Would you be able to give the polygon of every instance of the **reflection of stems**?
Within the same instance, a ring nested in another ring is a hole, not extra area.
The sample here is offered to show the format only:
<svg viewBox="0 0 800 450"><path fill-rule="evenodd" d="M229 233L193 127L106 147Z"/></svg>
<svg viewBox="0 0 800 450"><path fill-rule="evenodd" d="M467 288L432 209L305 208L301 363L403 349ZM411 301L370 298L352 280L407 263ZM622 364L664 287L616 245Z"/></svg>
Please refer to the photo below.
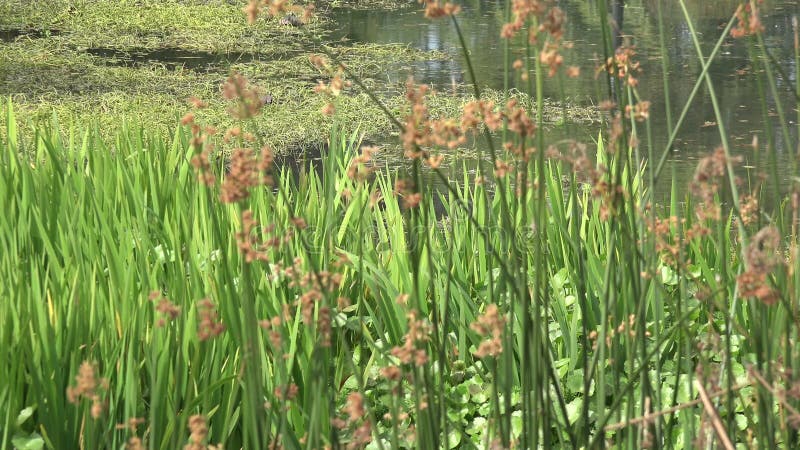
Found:
<svg viewBox="0 0 800 450"><path fill-rule="evenodd" d="M701 72L691 92L677 121L672 129L663 153L661 158L655 168L653 178L655 183L657 181L670 153L671 155L671 148L677 136L679 130L690 109L692 103L699 90L712 62L716 58L735 21L736 17L734 14L729 21L726 27L721 34L715 46L709 56L705 61L701 62L702 68Z"/></svg>
<svg viewBox="0 0 800 450"><path fill-rule="evenodd" d="M755 75L759 83L759 93L762 97L761 101L763 110L766 117L764 129L767 137L769 146L768 151L769 162L772 169L771 185L774 197L776 200L780 198L779 178L777 170L778 166L773 134L768 118L769 116L769 111L766 99L762 96L761 78L759 71L755 70ZM791 139L789 135L789 129L783 107L781 98L779 94L771 64L763 59L761 61L766 78L767 84L774 101L774 105L784 142L785 147L791 146ZM767 49L762 33L757 33L757 42L758 46L762 52L773 64L785 80L789 79L783 71L778 63ZM791 86L787 84L786 86L794 95L797 102L797 97ZM752 40L749 47L753 53L754 51ZM751 60L756 59L751 56Z"/></svg>
<svg viewBox="0 0 800 450"><path fill-rule="evenodd" d="M792 17L792 21L794 50L794 56L795 68L800 67L800 35L798 32L798 19L796 15ZM800 77L795 76L795 96L800 90ZM793 167L793 172L797 174L797 158L791 158ZM797 110L797 123L798 131L800 131L800 107ZM800 150L800 145L797 149ZM788 80L790 78L784 78Z"/></svg>
<svg viewBox="0 0 800 450"><path fill-rule="evenodd" d="M665 117L667 129L667 132L671 134L673 129L670 92L669 83L669 56L665 39L665 31L662 8L662 2L656 2L657 8L660 52L662 67L662 74L663 86L664 92L668 95L664 95L665 111Z"/></svg>
<svg viewBox="0 0 800 450"><path fill-rule="evenodd" d="M728 137L718 99L714 85L706 70L704 75L700 77L705 79L706 85L715 115L721 143L726 159L725 163L733 202L732 206L737 216L741 216L739 210L740 205L738 191L736 184ZM706 68L711 59L706 59L704 55L690 16L686 8L684 0L680 0L680 4L684 14L686 21L697 55L699 62ZM740 219L737 222L743 246L747 245L747 234Z"/></svg>

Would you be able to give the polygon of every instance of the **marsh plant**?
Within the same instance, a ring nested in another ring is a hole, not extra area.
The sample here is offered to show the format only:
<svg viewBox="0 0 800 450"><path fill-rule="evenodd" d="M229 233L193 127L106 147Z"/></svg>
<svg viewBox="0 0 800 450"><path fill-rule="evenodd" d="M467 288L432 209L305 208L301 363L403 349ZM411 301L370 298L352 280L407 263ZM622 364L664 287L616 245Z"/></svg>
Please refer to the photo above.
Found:
<svg viewBox="0 0 800 450"><path fill-rule="evenodd" d="M684 6L685 21L703 70L680 116L653 110L637 90L640 67L634 46L614 46L613 27L605 22L604 61L595 75L607 96L596 112L603 119L596 142L550 141L542 126L545 84L583 75L569 63L569 43L563 41L567 18L553 1L513 0L508 6L502 38L522 44L528 57L506 62L505 72L536 99L531 105L486 100L472 73L465 41L461 40L475 94L458 117L433 117L425 103L431 88L408 81L405 110L396 116L375 93L367 92L397 128L409 171L389 171L374 164L377 149L334 126L320 166L280 166L270 147L260 143L252 118L260 113L265 93L239 74L232 74L220 89L237 124L222 131L197 119L205 100L194 99L170 143L141 129L123 129L112 143L94 131L60 126L56 118L33 135L19 136L12 103L5 103L6 138L0 163L1 218L0 346L5 363L0 366L1 448L257 449L300 448L796 448L800 421L798 224L800 197L796 178L780 185L777 174L740 181L708 69L729 36L748 49L765 117L776 107L779 134L766 125L762 141L753 137L752 151L771 155L777 146L799 148L780 102L777 80L786 70L769 57L759 16L760 2L746 2L734 11L711 52L705 55ZM671 204L653 204L651 192L669 168L668 150L699 92L709 97L717 114L719 148L701 160L683 201L674 182ZM330 101L324 112L335 116L337 100L364 84L331 53L312 58L324 79L315 90ZM475 141L486 164L476 173L449 180L442 169L451 150ZM252 21L262 14L308 18L314 11L281 1L250 0L244 11ZM457 3L430 1L423 4L429 20L449 20L460 36ZM667 121L669 147L659 158L649 126L654 119ZM606 2L597 2L598 14L607 17ZM796 103L799 81L789 88ZM800 54L795 23L795 55Z"/></svg>

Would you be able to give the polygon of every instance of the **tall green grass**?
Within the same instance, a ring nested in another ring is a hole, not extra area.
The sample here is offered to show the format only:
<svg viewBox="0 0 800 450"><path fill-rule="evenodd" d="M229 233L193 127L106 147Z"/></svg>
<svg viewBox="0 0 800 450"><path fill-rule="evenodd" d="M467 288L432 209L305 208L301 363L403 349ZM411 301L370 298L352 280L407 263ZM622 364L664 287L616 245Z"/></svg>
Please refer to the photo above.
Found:
<svg viewBox="0 0 800 450"><path fill-rule="evenodd" d="M548 211L541 230L519 222L510 237L490 220L502 214L497 189L465 184L439 197L447 218L439 220L429 192L414 231L392 190L389 173L360 185L345 174L359 141L353 137L333 135L321 170L283 171L275 188L255 191L249 205L262 223L275 223L278 236L289 230L289 217L303 217L309 226L269 255L270 263L250 265L247 285L233 237L239 227L237 210L215 200L215 193L196 182L187 158L188 136L180 129L171 145L143 132L127 131L111 144L103 143L90 132L40 130L37 136L15 136L13 108L6 106L10 140L5 143L1 187L8 200L2 223L2 320L4 359L1 391L6 409L3 425L6 447L121 447L131 432L115 427L136 416L146 419L139 431L152 448L177 448L187 443L187 420L193 414L208 415L209 442L224 442L228 448L257 448L276 438L290 448L315 448L349 440L348 430L335 431L330 424L352 391L364 394L375 440L387 448L450 444L483 448L491 440L519 441L526 437L540 446L586 446L597 440L641 442L641 427L633 425L603 434L601 427L642 416L646 398L652 412L692 401L695 364L729 364L738 384L747 383L745 365L762 361L752 345L755 313L772 330L783 330L793 290L775 307L740 301L738 312L726 309L741 262L726 253L739 247L723 220L718 234L689 243L694 264L683 269L658 264L654 278L639 279L641 297L635 297L630 262L652 263L655 257L635 248L628 253L611 239L621 225L601 218L601 203L576 181L563 187L564 168L554 162L543 166ZM322 346L317 326L304 324L295 302L302 290L277 273L276 264L292 265L295 256L303 259L297 270L336 270L344 277L330 300L345 296L352 304L339 309L334 302L332 346ZM397 361L389 349L403 345L410 310L438 322L424 349L431 360L417 368L406 367L409 377L400 390L378 370ZM510 312L502 356L478 362L471 354L482 340L469 326L492 300ZM70 404L65 396L83 360L92 361L110 384L101 394L108 407L97 420L90 417L90 401ZM696 408L661 417L650 425L664 441L680 448L699 434L700 412ZM749 400L754 388L745 387L725 407L735 426L730 434L745 439L748 426L765 420ZM209 342L197 339L198 299L212 297L228 330ZM148 295L157 290L181 307L180 315L162 326ZM695 345L725 330L727 315L732 313L729 352L697 351ZM283 314L284 306L290 313L276 329L282 341L277 348L258 327L247 336L245 327ZM299 387L297 398L284 402L275 395L292 382ZM526 309L513 300L522 288L540 305ZM545 271L538 293L511 276L532 278ZM538 390L538 403L526 405L522 385ZM411 416L395 424L382 416L403 410ZM784 334L768 334L775 350L786 344ZM381 205L369 207L371 191L383 194ZM701 302L695 294L708 285L713 296ZM525 383L527 364L542 372ZM633 323L633 333L615 331L621 323ZM413 440L403 433L412 423L418 432ZM411 294L407 305L395 302L401 293ZM631 173L633 193L642 177ZM510 261L516 253L526 273ZM241 372L257 362L257 374ZM547 233L547 241L537 241L536 233ZM670 232L678 235L686 225L677 225ZM344 266L333 267L345 255Z"/></svg>

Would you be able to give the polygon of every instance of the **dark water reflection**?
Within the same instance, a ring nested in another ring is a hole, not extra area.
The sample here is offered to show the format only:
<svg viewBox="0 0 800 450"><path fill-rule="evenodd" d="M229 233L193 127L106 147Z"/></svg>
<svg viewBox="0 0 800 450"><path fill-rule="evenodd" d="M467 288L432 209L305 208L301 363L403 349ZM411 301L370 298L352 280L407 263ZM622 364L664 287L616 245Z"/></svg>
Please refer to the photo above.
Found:
<svg viewBox="0 0 800 450"><path fill-rule="evenodd" d="M273 56L265 54L241 52L233 53L217 53L186 50L178 48L162 48L150 49L144 48L123 50L97 47L86 49L87 53L98 58L106 64L127 67L136 67L154 64L160 64L171 70L182 68L202 72L215 71L229 67L232 63L275 60Z"/></svg>
<svg viewBox="0 0 800 450"><path fill-rule="evenodd" d="M758 87L744 40L726 38L721 53L710 68L728 136L734 152L744 158L741 175L745 178L753 176L751 167L756 165L770 173L775 168L783 188L788 185L797 151L796 100L792 91L797 74L794 58L792 19L800 10L798 1L766 1L761 12L766 45L787 76L777 78L780 100L791 126L790 143L782 139L775 111L775 100L770 96L766 123L759 102ZM665 115L668 100L674 123L702 70L678 2L665 0L629 0L625 8L624 33L636 47L643 71L640 77L639 91L642 98L651 101L652 132L654 160L663 155L668 136ZM406 43L422 49L444 51L454 56L453 61L438 61L386 68L385 75L388 82L401 82L410 75L445 92L466 79L464 61L453 25L448 20L426 21L418 6L396 11L336 11L334 18L340 26L339 35L359 42ZM578 65L582 75L577 79L550 80L546 86L546 96L565 99L580 105L595 105L607 97L607 87L594 77L595 69L604 58L600 16L597 1L557 1L569 18L565 39L574 43L574 49L565 52L565 65ZM478 0L466 3L459 18L480 85L491 88L517 87L513 80L506 81L504 43L499 37L503 21L503 2ZM679 186L685 186L692 176L698 159L710 153L721 142L711 101L703 88L693 102L668 159L667 175L675 172ZM732 0L686 1L702 41L704 55L709 54L739 2ZM590 144L598 132L597 124L586 126L572 124L550 129L547 141L564 137L574 137ZM669 96L665 94L662 72L657 9L662 8L666 37L666 56L669 61ZM764 145L768 130L775 136L775 159L755 154L750 145L755 134ZM656 200L663 200L669 188L666 178L657 189ZM511 60L524 56L524 46L515 44L511 49ZM645 144L641 152L649 152Z"/></svg>

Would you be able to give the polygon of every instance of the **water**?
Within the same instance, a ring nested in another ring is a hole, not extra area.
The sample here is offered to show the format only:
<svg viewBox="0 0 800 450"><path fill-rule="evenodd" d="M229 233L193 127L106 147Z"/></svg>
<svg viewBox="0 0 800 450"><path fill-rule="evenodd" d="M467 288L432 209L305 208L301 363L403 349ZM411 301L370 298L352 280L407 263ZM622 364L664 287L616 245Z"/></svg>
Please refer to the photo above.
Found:
<svg viewBox="0 0 800 450"><path fill-rule="evenodd" d="M759 104L758 89L744 40L725 39L721 53L711 66L710 71L733 152L744 159L738 173L744 180L756 178L753 167L757 166L769 174L775 172L782 189L786 190L796 158L798 137L796 119L797 101L792 90L797 76L791 20L800 10L800 1L768 0L763 4L761 13L767 47L784 72L776 77L782 104L791 128L790 143L781 138L774 100L769 100L770 110L766 122ZM623 32L636 47L643 72L638 78L640 98L651 102L653 148L642 145L643 155L652 152L651 168L664 154L668 136L665 117L667 100L671 102L672 121L676 120L701 72L689 31L678 3L671 0L628 0L624 11ZM464 58L455 29L449 20L426 20L417 2L406 7L389 11L335 9L330 12L337 28L329 35L332 42L347 40L366 43L405 43L420 49L442 51L451 55L452 59L388 65L380 76L393 90L411 74L419 82L430 84L439 91L465 91L468 80ZM575 44L573 49L564 51L565 65L578 65L582 75L577 79L550 80L546 85L545 96L582 106L596 105L608 96L607 87L593 75L603 58L601 23L597 0L563 0L557 2L568 17L565 40ZM500 90L506 87L504 43L499 36L504 21L503 1L467 0L459 17L479 85ZM663 201L669 191L669 179L674 173L679 188L685 187L693 175L698 160L708 154L721 143L711 102L703 87L695 99L667 157L666 175L657 186L656 201ZM171 48L120 51L108 48L94 48L86 51L105 64L133 66L156 64L204 72L226 72L231 63L271 59L256 53L216 54ZM736 0L686 0L702 43L704 54L708 55L740 1ZM598 115L592 123L549 126L546 130L548 143L566 138L575 139L591 145L599 132ZM658 1L663 11L669 72L670 94L666 97L663 83L658 28ZM45 38L59 34L59 30L12 29L0 31L0 42ZM775 155L755 154L750 145L755 134L764 148L767 130L775 136ZM524 47L518 43L511 46L511 60L525 56ZM450 166L450 176L462 180L461 164ZM473 172L481 162L466 156L462 158ZM517 87L512 79L507 87Z"/></svg>
<svg viewBox="0 0 800 450"><path fill-rule="evenodd" d="M105 64L129 67L135 67L153 64L160 64L171 70L180 68L202 72L222 70L233 63L258 61L271 59L267 54L240 52L223 54L199 51L191 51L178 48L136 49L123 51L111 48L96 47L87 49L87 53L104 60Z"/></svg>
<svg viewBox="0 0 800 450"><path fill-rule="evenodd" d="M725 39L721 53L709 69L712 78L733 152L744 159L740 174L744 179L755 176L751 168L757 164L769 174L776 168L783 188L787 186L797 150L796 102L792 91L796 75L791 20L800 10L797 1L766 1L761 13L767 47L782 68L787 78L779 75L777 81L783 107L791 126L791 143L786 143L780 136L774 101L770 100L769 123L765 125L758 97L758 90L744 40ZM465 62L454 27L448 20L426 21L418 5L395 11L355 11L343 9L335 11L334 18L340 25L339 35L358 42L392 43L403 42L421 49L445 51L453 56L453 61L422 62L411 66L387 67L385 76L389 82L403 81L409 75L442 91L453 89L453 85L469 80L465 74ZM607 96L607 88L594 78L595 70L604 58L600 17L597 1L557 1L568 17L565 40L574 43L574 48L564 52L565 65L577 65L582 69L579 79L564 79L563 83L548 82L545 93L548 97L563 98L580 105L596 105ZM653 160L664 154L668 136L665 117L666 99L663 83L658 29L657 0L628 1L624 11L623 32L636 47L643 71L639 78L639 91L642 99L651 101ZM479 85L500 90L504 87L504 41L498 37L503 23L503 2L479 0L464 4L459 18ZM713 151L721 142L711 102L703 87L694 101L668 157L667 175L659 185L656 194L663 199L670 190L666 178L674 172L680 186L685 186L693 175L698 160ZM702 69L678 2L660 0L664 16L669 75L672 121L676 121ZM686 2L701 38L704 55L709 54L739 2L695 0ZM556 136L571 136L589 144L598 135L597 123L583 126L574 124L547 130ZM762 151L760 163L751 145L755 134L764 147L768 126L775 136L775 159L771 163ZM512 60L524 56L524 48L519 44L511 48Z"/></svg>
<svg viewBox="0 0 800 450"><path fill-rule="evenodd" d="M35 39L52 37L61 34L61 30L47 30L28 28L15 28L13 29L0 29L0 43L13 42L19 39Z"/></svg>

